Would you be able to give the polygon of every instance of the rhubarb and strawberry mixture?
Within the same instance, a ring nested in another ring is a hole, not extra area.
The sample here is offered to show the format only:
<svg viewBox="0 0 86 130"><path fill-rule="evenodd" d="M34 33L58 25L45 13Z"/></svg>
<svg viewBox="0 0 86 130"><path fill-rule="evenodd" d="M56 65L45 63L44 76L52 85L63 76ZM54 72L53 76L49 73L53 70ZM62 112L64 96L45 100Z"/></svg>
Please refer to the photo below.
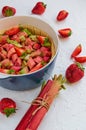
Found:
<svg viewBox="0 0 86 130"><path fill-rule="evenodd" d="M3 32L4 33L0 33L0 72L8 74L25 74L33 72L41 68L47 64L50 61L54 54L54 45L50 37L44 32L39 29L29 25L19 25L14 27L13 27L1 32Z"/></svg>

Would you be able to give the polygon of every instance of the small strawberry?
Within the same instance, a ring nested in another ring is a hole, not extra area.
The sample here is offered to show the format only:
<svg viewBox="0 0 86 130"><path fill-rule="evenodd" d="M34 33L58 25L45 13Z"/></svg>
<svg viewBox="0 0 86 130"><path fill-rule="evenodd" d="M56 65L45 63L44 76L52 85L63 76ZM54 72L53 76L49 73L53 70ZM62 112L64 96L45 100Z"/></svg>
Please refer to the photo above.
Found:
<svg viewBox="0 0 86 130"><path fill-rule="evenodd" d="M2 15L6 17L12 16L15 15L16 11L17 10L13 7L8 6L4 6L2 9Z"/></svg>
<svg viewBox="0 0 86 130"><path fill-rule="evenodd" d="M46 8L46 4L45 4L42 2L37 2L33 9L32 8L32 13L35 14L36 14L40 15L44 13Z"/></svg>
<svg viewBox="0 0 86 130"><path fill-rule="evenodd" d="M59 33L61 37L65 38L71 36L72 32L73 31L69 28L64 28L66 29L62 29L58 30Z"/></svg>
<svg viewBox="0 0 86 130"><path fill-rule="evenodd" d="M0 111L1 113L6 115L8 117L13 113L17 112L16 111L16 105L15 101L11 100L13 99L7 98L2 98L0 102Z"/></svg>
<svg viewBox="0 0 86 130"><path fill-rule="evenodd" d="M73 52L72 51L71 58L72 58L76 57L79 53L80 55L81 50L82 52L82 47L80 43L77 47L76 45L76 47Z"/></svg>
<svg viewBox="0 0 86 130"><path fill-rule="evenodd" d="M58 21L62 21L63 20L67 17L69 13L65 10L61 10L58 14L56 18Z"/></svg>
<svg viewBox="0 0 86 130"><path fill-rule="evenodd" d="M78 81L83 78L84 74L84 70L83 66L79 63L77 62L76 64L74 63L69 66L66 71L66 74L65 75L68 82L73 83L77 82Z"/></svg>

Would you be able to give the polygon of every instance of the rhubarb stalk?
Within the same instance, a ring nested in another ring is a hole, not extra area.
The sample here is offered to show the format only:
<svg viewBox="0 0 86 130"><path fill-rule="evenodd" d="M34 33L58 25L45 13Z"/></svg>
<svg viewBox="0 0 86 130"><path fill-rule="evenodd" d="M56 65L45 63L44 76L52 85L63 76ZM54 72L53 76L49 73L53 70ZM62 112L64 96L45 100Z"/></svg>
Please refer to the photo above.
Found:
<svg viewBox="0 0 86 130"><path fill-rule="evenodd" d="M56 96L59 92L59 90L63 87L64 79L62 76L63 75L59 75L57 78L56 74L52 80L48 80L46 84L43 88L39 94L36 99L34 99L32 103L30 108L28 110L25 115L22 119L18 125L15 130L37 130L38 127L45 114L46 114L51 104Z"/></svg>

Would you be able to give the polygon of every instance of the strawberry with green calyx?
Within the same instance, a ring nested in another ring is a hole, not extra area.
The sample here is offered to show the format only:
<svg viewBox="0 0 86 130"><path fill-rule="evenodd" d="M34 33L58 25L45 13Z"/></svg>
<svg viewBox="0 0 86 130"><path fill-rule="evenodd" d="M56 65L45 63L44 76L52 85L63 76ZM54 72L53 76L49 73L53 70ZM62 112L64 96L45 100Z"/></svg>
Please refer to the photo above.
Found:
<svg viewBox="0 0 86 130"><path fill-rule="evenodd" d="M40 15L44 13L46 8L46 4L45 4L42 2L37 2L33 9L32 8L32 13L35 14L36 14Z"/></svg>
<svg viewBox="0 0 86 130"><path fill-rule="evenodd" d="M61 37L66 38L70 36L71 36L72 32L73 31L69 28L64 28L66 29L62 29L58 30L59 33Z"/></svg>
<svg viewBox="0 0 86 130"><path fill-rule="evenodd" d="M6 115L8 117L12 114L16 112L16 105L15 101L11 100L13 99L7 98L3 98L2 100L1 98L0 105L0 111L1 113Z"/></svg>
<svg viewBox="0 0 86 130"><path fill-rule="evenodd" d="M2 9L2 15L5 17L7 17L15 15L16 11L17 10L13 7L8 6L4 6Z"/></svg>
<svg viewBox="0 0 86 130"><path fill-rule="evenodd" d="M69 83L74 83L78 81L84 77L84 67L78 62L76 63L74 63L69 66L66 70L66 75L65 73L66 78Z"/></svg>

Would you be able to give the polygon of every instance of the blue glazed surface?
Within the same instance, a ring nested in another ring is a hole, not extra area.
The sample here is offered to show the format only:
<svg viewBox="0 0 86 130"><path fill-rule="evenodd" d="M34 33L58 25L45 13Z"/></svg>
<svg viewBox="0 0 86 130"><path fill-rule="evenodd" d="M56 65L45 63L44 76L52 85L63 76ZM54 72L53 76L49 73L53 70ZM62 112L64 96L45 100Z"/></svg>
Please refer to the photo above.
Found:
<svg viewBox="0 0 86 130"><path fill-rule="evenodd" d="M49 65L42 69L36 72L29 75L20 76L10 77L9 77L5 79L0 79L0 86L1 86L8 89L13 90L19 91L32 89L38 87L42 84L43 80L48 80L49 76L50 77L54 67L56 57Z"/></svg>

